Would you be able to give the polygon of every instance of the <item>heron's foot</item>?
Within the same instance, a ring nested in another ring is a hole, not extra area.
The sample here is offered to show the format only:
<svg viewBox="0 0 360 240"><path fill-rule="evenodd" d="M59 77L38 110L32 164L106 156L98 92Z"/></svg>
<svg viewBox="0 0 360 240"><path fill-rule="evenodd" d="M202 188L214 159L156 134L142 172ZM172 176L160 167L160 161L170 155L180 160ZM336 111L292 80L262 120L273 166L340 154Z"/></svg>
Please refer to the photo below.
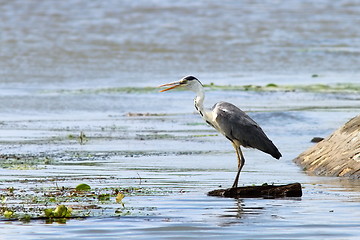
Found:
<svg viewBox="0 0 360 240"><path fill-rule="evenodd" d="M232 188L237 188L238 186L238 182L237 181L233 183Z"/></svg>

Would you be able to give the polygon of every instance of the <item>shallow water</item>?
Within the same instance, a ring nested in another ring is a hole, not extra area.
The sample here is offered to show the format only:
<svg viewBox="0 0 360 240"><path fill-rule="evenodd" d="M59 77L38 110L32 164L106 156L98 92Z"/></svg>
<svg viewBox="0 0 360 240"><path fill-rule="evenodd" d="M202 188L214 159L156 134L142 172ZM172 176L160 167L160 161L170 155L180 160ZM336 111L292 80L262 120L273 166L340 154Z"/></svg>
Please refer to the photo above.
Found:
<svg viewBox="0 0 360 240"><path fill-rule="evenodd" d="M199 116L193 112L191 99L183 100L184 108L174 108L171 115L138 116L114 115L111 109L101 114L100 110L87 113L80 110L73 115L60 114L50 111L48 116L37 115L13 119L9 116L1 123L2 154L14 154L26 156L38 156L39 161L28 170L5 166L1 170L1 189L12 188L26 191L59 186L74 187L80 183L87 183L93 188L138 186L154 193L126 197L124 201L128 216L114 217L117 204L101 205L102 213L93 213L94 218L69 220L64 224L45 224L43 220L34 220L28 223L16 222L7 222L4 229L7 234L5 238L12 239L19 236L25 236L30 239L51 239L81 237L86 238L115 239L121 237L132 238L197 238L205 236L212 239L221 237L232 238L240 236L247 239L310 239L314 238L339 239L357 239L360 226L358 210L360 204L359 181L333 178L308 176L291 160L312 144L308 141L315 136L325 136L355 114L360 108L358 101L331 95L320 98L333 103L333 107L312 99L319 97L317 93L287 93L287 105L277 104L271 107L263 107L268 102L276 102L285 97L283 92L264 93L231 91L210 91L207 96L213 100L219 97L239 103L248 102L246 109L250 109L249 114L260 123L271 138L279 147L284 157L277 161L259 151L244 149L247 161L241 179L241 185L269 183L282 184L299 181L303 186L303 197L291 199L228 199L206 196L207 192L216 188L230 186L235 175L236 158L230 143L201 121ZM152 108L158 113L165 113L169 107L177 105L177 99L188 99L189 92L175 92L159 95L151 93L139 94L125 94L129 100L133 97L158 99L145 106L141 101L133 105L140 113ZM126 99L121 94L89 94L99 102ZM80 94L71 94L65 98L70 102L91 98ZM300 105L297 98L309 103L308 110L296 110ZM77 138L81 130L86 134L87 141L81 145ZM168 106L156 108L166 101ZM48 163L43 162L44 156L50 159ZM69 135L77 136L69 139Z"/></svg>
<svg viewBox="0 0 360 240"><path fill-rule="evenodd" d="M279 162L259 151L244 149L247 161L240 179L241 185L280 184L299 182L303 185L303 197L287 199L226 199L206 196L207 191L231 186L236 170L236 156L230 143L201 121L193 107L193 93L184 91L160 93L153 89L139 90L143 87L154 86L175 80L189 73L196 75L205 83L240 85L245 84L264 85L269 84L358 83L360 36L358 30L360 9L356 1L259 1L196 2L182 1L175 4L169 1L69 1L14 1L0 2L1 51L0 108L0 146L2 161L0 165L0 187L2 195L12 187L27 198L5 203L43 207L42 203L24 204L32 195L37 196L50 188L73 188L81 183L87 183L94 189L133 187L144 189L141 194L125 195L125 213L118 217L116 213L121 206L112 202L98 203L101 209L91 209L89 218L68 220L65 224L56 223L46 224L44 220L33 220L29 222L1 220L2 239L65 239L77 237L103 239L133 238L180 239L188 238L301 239L359 239L360 224L358 210L360 205L359 180L309 176L291 161L311 145L310 141L314 136L325 137L360 111L359 91L339 92L208 90L205 105L210 106L220 100L232 102L247 112L259 123L283 154ZM134 91L117 91L119 87L137 87ZM82 131L86 136L82 144L78 137Z"/></svg>

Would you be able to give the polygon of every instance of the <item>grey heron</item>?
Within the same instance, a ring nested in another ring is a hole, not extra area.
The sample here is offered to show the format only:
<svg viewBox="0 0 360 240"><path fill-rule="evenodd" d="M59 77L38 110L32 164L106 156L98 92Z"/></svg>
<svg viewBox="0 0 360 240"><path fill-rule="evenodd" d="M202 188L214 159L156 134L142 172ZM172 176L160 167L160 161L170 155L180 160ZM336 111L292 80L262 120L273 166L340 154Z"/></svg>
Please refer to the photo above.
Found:
<svg viewBox="0 0 360 240"><path fill-rule="evenodd" d="M277 159L278 159L282 156L278 149L268 137L257 123L244 112L234 105L227 102L218 102L210 109L204 108L203 104L205 95L204 94L204 89L202 84L195 76L186 76L179 81L162 85L158 87L169 87L160 91L161 92L167 91L179 87L184 87L196 93L196 96L194 100L195 107L203 119L211 126L230 140L236 152L238 163L238 171L232 186L233 188L237 188L240 174L245 162L245 159L241 150L240 146L254 148L266 153Z"/></svg>

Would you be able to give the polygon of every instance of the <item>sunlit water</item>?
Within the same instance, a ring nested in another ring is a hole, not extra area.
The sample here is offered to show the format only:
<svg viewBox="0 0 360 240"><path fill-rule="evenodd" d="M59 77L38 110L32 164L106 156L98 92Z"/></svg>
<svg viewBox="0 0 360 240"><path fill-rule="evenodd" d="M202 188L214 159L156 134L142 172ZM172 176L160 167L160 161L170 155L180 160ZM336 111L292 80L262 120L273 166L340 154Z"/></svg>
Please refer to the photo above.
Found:
<svg viewBox="0 0 360 240"><path fill-rule="evenodd" d="M42 221L20 222L2 222L0 229L3 239L69 239L77 237L99 239L140 238L169 239L199 238L288 239L358 239L360 228L360 182L356 180L308 176L291 160L311 145L310 140L315 136L325 137L360 111L359 94L330 93L278 92L208 91L205 104L209 106L220 100L231 101L250 114L260 124L284 156L278 161L263 153L253 150L243 150L247 161L240 179L242 185L269 183L281 184L300 182L303 186L303 197L294 199L226 199L206 196L207 191L231 185L236 173L236 158L230 142L203 123L193 108L193 93L183 91L160 93L154 91L108 92L104 88L153 86L175 80L189 73L196 75L205 83L228 84L297 84L358 82L359 74L360 33L357 28L359 24L360 8L356 1L237 1L177 2L167 1L3 1L0 5L1 50L0 134L1 154L48 156L56 161L32 170L0 168L0 188L30 189L57 185L69 187L85 182L94 187L134 186L158 190L161 194L125 197L124 202L131 214L121 217L98 217L79 220L73 219L64 224L46 224ZM89 140L82 145L68 135L78 136L82 130ZM152 116L127 116L128 112L156 114ZM106 211L104 216L112 215L113 210L110 206Z"/></svg>

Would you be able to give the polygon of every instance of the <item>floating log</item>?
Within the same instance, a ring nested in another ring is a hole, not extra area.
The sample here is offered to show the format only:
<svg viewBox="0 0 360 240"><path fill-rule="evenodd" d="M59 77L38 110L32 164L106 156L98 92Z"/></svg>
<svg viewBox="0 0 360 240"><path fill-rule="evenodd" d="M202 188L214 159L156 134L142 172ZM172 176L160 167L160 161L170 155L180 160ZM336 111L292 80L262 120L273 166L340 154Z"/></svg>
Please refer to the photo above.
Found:
<svg viewBox="0 0 360 240"><path fill-rule="evenodd" d="M307 173L319 175L342 177L347 177L356 179L360 179L360 115L353 118L328 137L313 146L299 155L294 161L304 169Z"/></svg>
<svg viewBox="0 0 360 240"><path fill-rule="evenodd" d="M271 185L251 186L223 189L219 189L208 192L208 196L216 196L232 198L273 198L296 197L302 197L302 188L300 183L291 183L293 184L281 185Z"/></svg>

